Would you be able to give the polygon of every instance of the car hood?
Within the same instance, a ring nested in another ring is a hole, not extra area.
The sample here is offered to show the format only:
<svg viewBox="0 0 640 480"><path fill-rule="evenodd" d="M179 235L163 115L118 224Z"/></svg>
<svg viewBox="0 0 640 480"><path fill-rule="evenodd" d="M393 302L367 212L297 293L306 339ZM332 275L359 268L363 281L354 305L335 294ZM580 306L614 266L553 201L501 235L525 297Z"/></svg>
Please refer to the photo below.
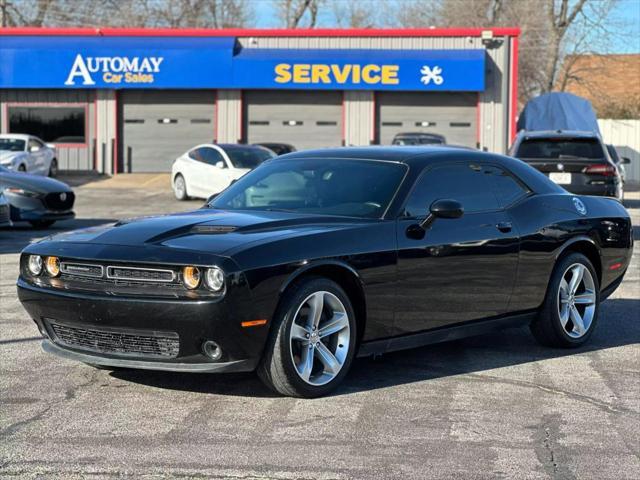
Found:
<svg viewBox="0 0 640 480"><path fill-rule="evenodd" d="M285 237L314 234L331 230L348 228L355 224L368 223L372 221L280 212L225 211L204 208L197 211L160 216L138 218L120 221L116 223L63 233L44 240L47 241L135 247L165 247L224 255L240 248Z"/></svg>
<svg viewBox="0 0 640 480"><path fill-rule="evenodd" d="M70 192L71 188L66 184L60 181L46 177L22 173L0 172L0 189L12 187L15 188L20 188L34 192L39 193L66 192Z"/></svg>

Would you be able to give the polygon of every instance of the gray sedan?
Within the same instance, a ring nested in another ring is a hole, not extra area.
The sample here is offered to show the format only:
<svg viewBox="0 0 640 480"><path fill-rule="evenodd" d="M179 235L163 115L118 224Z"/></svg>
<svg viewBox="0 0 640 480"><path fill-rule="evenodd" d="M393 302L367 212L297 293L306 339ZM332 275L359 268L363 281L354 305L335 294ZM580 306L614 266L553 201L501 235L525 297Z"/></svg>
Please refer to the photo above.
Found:
<svg viewBox="0 0 640 480"><path fill-rule="evenodd" d="M75 198L74 192L68 185L60 181L49 178L21 173L14 173L0 165L0 190L9 205L10 217L11 221L26 221L35 227L48 227L57 221L71 219L75 216L73 209Z"/></svg>

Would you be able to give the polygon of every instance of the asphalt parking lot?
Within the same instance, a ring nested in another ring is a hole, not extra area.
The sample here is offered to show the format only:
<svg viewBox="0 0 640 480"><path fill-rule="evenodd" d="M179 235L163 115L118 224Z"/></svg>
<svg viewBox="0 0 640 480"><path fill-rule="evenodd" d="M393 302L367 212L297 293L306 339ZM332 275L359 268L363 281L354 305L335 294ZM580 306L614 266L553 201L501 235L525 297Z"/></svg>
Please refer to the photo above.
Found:
<svg viewBox="0 0 640 480"><path fill-rule="evenodd" d="M201 202L175 202L165 177L144 176L91 182L81 176L69 179L76 185L78 219L54 225L51 231L21 227L0 230L0 478L174 477L307 479L378 478L554 478L640 479L640 245L637 241L633 263L621 287L602 307L599 325L589 345L570 352L539 347L525 328L356 361L344 384L332 396L309 401L274 396L252 374L214 375L99 370L50 356L41 351L38 331L15 297L19 251L29 242L53 232L103 223L120 218L198 208ZM629 192L627 204L636 225L636 239L640 239L640 192Z"/></svg>

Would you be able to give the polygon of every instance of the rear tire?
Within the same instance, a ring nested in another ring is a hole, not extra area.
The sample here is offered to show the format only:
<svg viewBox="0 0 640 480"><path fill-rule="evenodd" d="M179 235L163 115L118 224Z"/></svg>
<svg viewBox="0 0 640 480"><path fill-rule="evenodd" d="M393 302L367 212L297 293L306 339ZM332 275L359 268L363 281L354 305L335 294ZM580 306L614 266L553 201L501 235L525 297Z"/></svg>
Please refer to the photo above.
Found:
<svg viewBox="0 0 640 480"><path fill-rule="evenodd" d="M597 274L593 266L587 257L579 253L570 253L558 260L550 280L544 302L535 320L531 325L531 330L535 338L543 345L564 348L574 348L582 345L589 340L597 324L600 300L600 290Z"/></svg>
<svg viewBox="0 0 640 480"><path fill-rule="evenodd" d="M173 182L173 188L174 194L177 200L181 201L185 201L189 198L187 192L186 182L184 178L181 174L177 174Z"/></svg>
<svg viewBox="0 0 640 480"><path fill-rule="evenodd" d="M285 293L275 314L271 328L270 337L257 372L261 380L269 387L280 394L293 397L312 398L327 394L339 385L347 373L354 357L356 345L356 329L355 314L349 298L339 285L332 281L321 277L308 277L294 283Z"/></svg>
<svg viewBox="0 0 640 480"><path fill-rule="evenodd" d="M47 228L51 226L55 223L55 220L36 220L28 222L35 228Z"/></svg>

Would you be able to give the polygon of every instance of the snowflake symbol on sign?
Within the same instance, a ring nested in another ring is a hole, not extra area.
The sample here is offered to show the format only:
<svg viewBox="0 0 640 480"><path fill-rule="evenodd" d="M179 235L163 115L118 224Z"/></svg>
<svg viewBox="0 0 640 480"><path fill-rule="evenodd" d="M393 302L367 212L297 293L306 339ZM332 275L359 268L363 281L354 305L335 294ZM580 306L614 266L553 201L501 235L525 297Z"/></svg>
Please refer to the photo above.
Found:
<svg viewBox="0 0 640 480"><path fill-rule="evenodd" d="M442 68L438 66L430 67L425 65L421 68L420 73L422 74L421 81L424 85L428 85L432 80L435 85L441 85L443 82L442 72Z"/></svg>

